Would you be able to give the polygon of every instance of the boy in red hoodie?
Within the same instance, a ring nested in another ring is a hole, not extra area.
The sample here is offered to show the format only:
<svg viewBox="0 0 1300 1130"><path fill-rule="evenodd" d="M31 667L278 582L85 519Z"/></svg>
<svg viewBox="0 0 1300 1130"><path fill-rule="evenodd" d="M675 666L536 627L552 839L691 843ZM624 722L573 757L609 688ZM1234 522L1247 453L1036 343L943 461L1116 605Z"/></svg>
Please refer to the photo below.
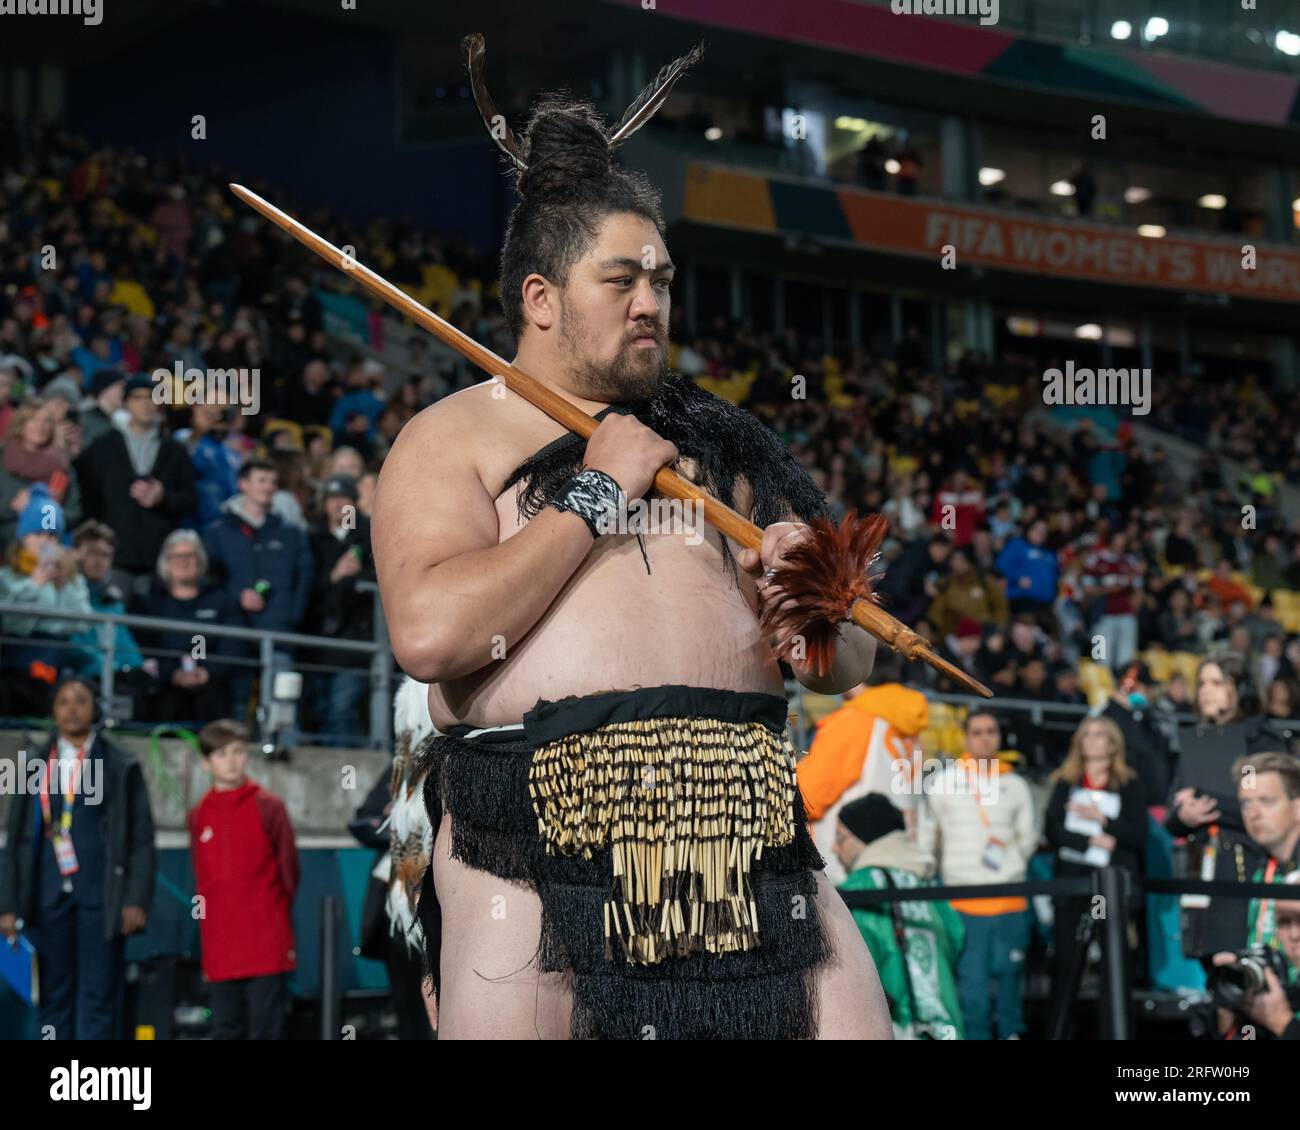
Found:
<svg viewBox="0 0 1300 1130"><path fill-rule="evenodd" d="M248 730L240 723L224 718L208 725L198 734L204 763L212 778L212 788L189 815L191 856L200 902L200 931L203 973L210 986L214 1039L284 1039L287 996L286 974L296 967L291 911L300 873L293 830L283 802L247 777Z"/></svg>

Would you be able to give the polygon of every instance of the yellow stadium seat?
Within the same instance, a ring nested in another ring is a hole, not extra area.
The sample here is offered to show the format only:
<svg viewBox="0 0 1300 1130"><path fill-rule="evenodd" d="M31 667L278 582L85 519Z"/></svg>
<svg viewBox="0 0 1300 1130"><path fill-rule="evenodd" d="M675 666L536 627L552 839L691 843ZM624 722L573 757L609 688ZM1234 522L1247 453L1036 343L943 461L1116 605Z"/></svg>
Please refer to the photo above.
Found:
<svg viewBox="0 0 1300 1130"><path fill-rule="evenodd" d="M1139 658L1149 666L1153 678L1160 683L1167 681L1174 668L1170 653L1162 648L1153 648L1139 654Z"/></svg>
<svg viewBox="0 0 1300 1130"><path fill-rule="evenodd" d="M1197 670L1201 661L1201 657L1194 653L1184 651L1172 653L1171 658L1174 672L1182 674L1189 687L1195 690Z"/></svg>
<svg viewBox="0 0 1300 1130"><path fill-rule="evenodd" d="M1115 685L1113 676L1109 668L1087 659L1081 659L1078 670L1081 687L1086 695L1090 706L1095 707L1104 703L1114 691Z"/></svg>

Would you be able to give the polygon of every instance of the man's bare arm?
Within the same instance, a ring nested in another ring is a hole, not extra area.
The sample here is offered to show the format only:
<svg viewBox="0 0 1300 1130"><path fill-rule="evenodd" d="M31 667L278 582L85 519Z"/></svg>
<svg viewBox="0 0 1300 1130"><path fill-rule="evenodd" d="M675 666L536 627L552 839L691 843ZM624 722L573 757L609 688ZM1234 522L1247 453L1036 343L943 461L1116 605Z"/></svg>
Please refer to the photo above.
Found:
<svg viewBox="0 0 1300 1130"><path fill-rule="evenodd" d="M518 532L501 543L493 498L479 476L469 446L484 436L478 405L461 398L459 404L450 400L425 411L404 428L385 462L378 485L372 527L375 561L394 653L402 669L421 682L440 682L481 669L497 655L517 643L540 619L589 552L594 538L583 519L547 506ZM588 444L586 464L612 475L631 499L642 496L658 467L676 456L676 450L633 418L615 413L606 418Z"/></svg>

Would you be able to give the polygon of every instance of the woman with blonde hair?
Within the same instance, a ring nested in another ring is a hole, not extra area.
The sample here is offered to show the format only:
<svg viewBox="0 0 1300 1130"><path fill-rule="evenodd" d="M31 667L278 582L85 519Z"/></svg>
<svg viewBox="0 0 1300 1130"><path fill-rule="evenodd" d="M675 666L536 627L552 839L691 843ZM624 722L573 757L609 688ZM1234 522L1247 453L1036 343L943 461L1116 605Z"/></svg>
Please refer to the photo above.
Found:
<svg viewBox="0 0 1300 1130"><path fill-rule="evenodd" d="M1139 874L1144 859L1149 818L1144 803L1144 789L1137 773L1127 764L1124 737L1116 723L1106 716L1085 718L1072 737L1067 757L1049 779L1055 784L1046 809L1045 836L1056 852L1056 878L1091 876L1099 867L1118 866ZM1089 946L1092 924L1090 895L1054 898L1054 949L1051 1021L1057 1035L1065 1038L1058 1022L1072 1006L1070 998L1078 985L1073 972L1080 961L1087 962L1087 954L1078 951Z"/></svg>

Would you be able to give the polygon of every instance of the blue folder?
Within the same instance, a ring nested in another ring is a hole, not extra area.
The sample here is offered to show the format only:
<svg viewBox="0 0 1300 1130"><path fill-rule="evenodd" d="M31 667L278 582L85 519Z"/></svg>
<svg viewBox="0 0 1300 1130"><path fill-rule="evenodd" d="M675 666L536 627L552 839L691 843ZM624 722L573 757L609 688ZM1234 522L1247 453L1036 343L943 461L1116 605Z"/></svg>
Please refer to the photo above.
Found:
<svg viewBox="0 0 1300 1130"><path fill-rule="evenodd" d="M0 938L0 975L27 1004L34 1005L39 1004L39 988L36 951L28 940L19 933L14 942Z"/></svg>

